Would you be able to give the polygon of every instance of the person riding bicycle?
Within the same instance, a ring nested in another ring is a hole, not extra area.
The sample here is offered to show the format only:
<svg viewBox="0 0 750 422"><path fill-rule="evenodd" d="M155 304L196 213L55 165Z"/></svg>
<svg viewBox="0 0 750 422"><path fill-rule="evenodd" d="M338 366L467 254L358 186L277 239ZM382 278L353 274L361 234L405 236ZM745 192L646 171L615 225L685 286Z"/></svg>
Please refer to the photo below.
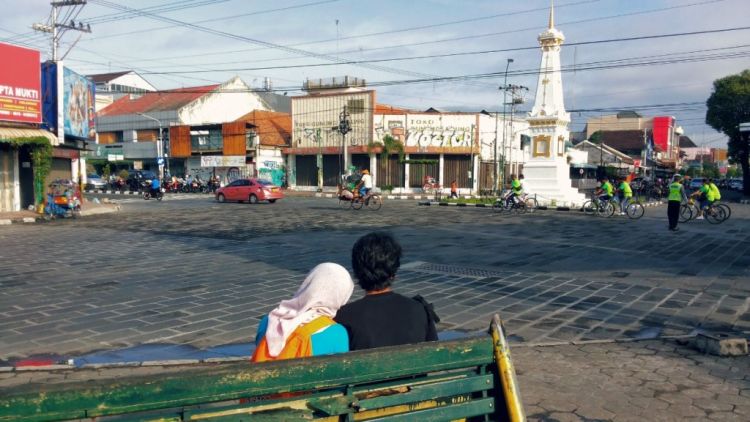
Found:
<svg viewBox="0 0 750 422"><path fill-rule="evenodd" d="M703 219L703 213L704 209L708 208L714 201L714 195L711 190L710 185L708 179L705 179L702 183L700 188L696 191L691 194L690 197L698 197L699 205L698 211L698 215L695 219Z"/></svg>
<svg viewBox="0 0 750 422"><path fill-rule="evenodd" d="M606 202L612 199L614 192L614 187L606 177L602 177L600 180L601 184L597 189L595 193L598 197L600 201Z"/></svg>
<svg viewBox="0 0 750 422"><path fill-rule="evenodd" d="M625 215L625 210L626 210L633 195L631 187L626 178L622 177L618 186L617 190L617 194L618 200L620 204L620 215Z"/></svg>
<svg viewBox="0 0 750 422"><path fill-rule="evenodd" d="M159 177L154 177L151 181L151 191L150 193L152 197L156 198L160 190L160 182L158 178Z"/></svg>
<svg viewBox="0 0 750 422"><path fill-rule="evenodd" d="M517 202L523 194L523 186L519 178L515 175L511 175L511 181L510 185L511 191L510 195L506 198L506 203L509 207L511 203Z"/></svg>
<svg viewBox="0 0 750 422"><path fill-rule="evenodd" d="M721 200L721 194L719 189L717 185L715 184L713 179L708 179L709 186L710 190L713 194L713 198L714 202L717 202Z"/></svg>
<svg viewBox="0 0 750 422"><path fill-rule="evenodd" d="M364 199L371 190L373 186L372 177L367 169L363 169L362 172L362 176L360 181L357 186L361 197Z"/></svg>

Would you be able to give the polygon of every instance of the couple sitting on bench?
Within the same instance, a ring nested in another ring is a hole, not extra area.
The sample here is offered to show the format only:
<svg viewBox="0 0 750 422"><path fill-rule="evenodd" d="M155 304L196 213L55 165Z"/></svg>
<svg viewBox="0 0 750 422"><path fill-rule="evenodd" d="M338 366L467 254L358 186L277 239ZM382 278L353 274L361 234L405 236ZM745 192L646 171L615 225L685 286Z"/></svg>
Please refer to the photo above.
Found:
<svg viewBox="0 0 750 422"><path fill-rule="evenodd" d="M440 321L430 307L420 296L411 299L393 292L391 286L398 270L402 251L397 241L390 234L374 232L361 237L355 244L352 251L352 267L359 284L366 292L364 297L347 305L354 286L348 271L340 265L333 263L319 264L310 272L292 299L285 300L260 321L256 337L256 349L251 361L259 362L338 353L357 350L438 340L435 323Z"/></svg>

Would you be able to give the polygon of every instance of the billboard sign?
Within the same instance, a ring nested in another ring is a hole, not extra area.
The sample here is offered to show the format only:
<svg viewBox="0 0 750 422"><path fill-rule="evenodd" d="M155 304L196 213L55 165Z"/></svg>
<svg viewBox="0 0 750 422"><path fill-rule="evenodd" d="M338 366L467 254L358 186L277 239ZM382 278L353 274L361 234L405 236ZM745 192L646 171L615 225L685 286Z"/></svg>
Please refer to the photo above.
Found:
<svg viewBox="0 0 750 422"><path fill-rule="evenodd" d="M0 120L27 123L41 123L40 52L8 44L0 43L0 56L5 64L0 67Z"/></svg>
<svg viewBox="0 0 750 422"><path fill-rule="evenodd" d="M63 97L64 127L64 135L74 137L88 139L94 139L96 135L94 106L95 102L94 94L95 90L95 84L87 78L67 68L64 68L63 81L64 86Z"/></svg>
<svg viewBox="0 0 750 422"><path fill-rule="evenodd" d="M201 167L240 167L245 165L246 161L245 156L201 156Z"/></svg>

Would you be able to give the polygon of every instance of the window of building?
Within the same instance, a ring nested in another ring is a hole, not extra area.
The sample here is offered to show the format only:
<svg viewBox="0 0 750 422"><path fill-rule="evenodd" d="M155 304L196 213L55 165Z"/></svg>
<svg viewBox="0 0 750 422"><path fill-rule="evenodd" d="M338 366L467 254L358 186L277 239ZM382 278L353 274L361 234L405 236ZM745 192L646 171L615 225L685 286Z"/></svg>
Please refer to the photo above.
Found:
<svg viewBox="0 0 750 422"><path fill-rule="evenodd" d="M246 134L246 149L250 150L254 148L256 144L258 135L253 131L247 131Z"/></svg>
<svg viewBox="0 0 750 422"><path fill-rule="evenodd" d="M347 101L347 111L351 114L359 114L364 113L365 109L365 103L364 99L352 99Z"/></svg>
<svg viewBox="0 0 750 422"><path fill-rule="evenodd" d="M221 151L223 148L223 138L220 128L214 129L190 130L192 151L196 152L209 151Z"/></svg>

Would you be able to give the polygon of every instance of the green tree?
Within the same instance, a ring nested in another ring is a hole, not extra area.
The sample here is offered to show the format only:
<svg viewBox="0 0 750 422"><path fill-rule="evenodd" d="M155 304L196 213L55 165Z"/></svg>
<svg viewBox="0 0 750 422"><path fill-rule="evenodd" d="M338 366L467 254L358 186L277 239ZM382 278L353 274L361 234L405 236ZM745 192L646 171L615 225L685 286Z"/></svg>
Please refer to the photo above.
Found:
<svg viewBox="0 0 750 422"><path fill-rule="evenodd" d="M596 144L600 144L601 143L603 138L603 134L602 131L597 131L593 133L592 134L589 139L589 142Z"/></svg>
<svg viewBox="0 0 750 422"><path fill-rule="evenodd" d="M743 177L744 194L750 194L750 165L749 161L750 155L750 142L747 135L742 135L739 130L740 123L750 122L750 69L747 69L738 74L725 77L714 81L712 93L707 101L706 123L718 131L723 133L729 137L728 148L728 153L730 161L741 166Z"/></svg>
<svg viewBox="0 0 750 422"><path fill-rule="evenodd" d="M403 161L405 156L405 151L403 143L390 135L385 135L382 140L382 143L377 143L375 142L368 145L368 148L371 152L377 149L380 149L380 159L385 163L385 172L386 176L384 179L386 185L391 186L396 182L391 180L390 179L390 174L389 170L390 164L390 155L397 153L399 158L399 162Z"/></svg>

